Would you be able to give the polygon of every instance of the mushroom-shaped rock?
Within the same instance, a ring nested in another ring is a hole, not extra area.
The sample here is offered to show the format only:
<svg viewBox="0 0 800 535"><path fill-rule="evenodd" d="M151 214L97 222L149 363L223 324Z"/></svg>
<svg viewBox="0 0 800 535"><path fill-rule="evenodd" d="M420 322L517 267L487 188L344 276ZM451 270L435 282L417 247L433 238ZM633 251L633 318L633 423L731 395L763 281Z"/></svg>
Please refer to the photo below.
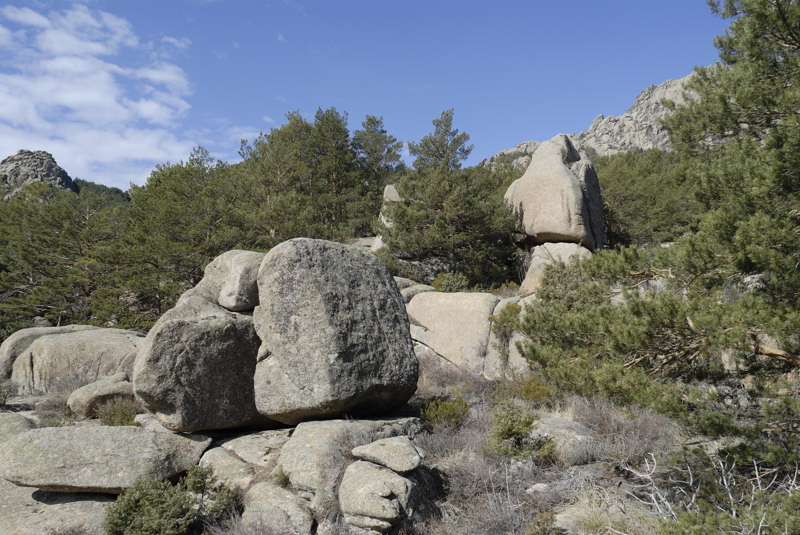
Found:
<svg viewBox="0 0 800 535"><path fill-rule="evenodd" d="M591 162L577 151L568 137L562 134L540 145L535 152L527 169L521 178L514 181L506 192L504 199L517 217L517 230L532 238L533 243L556 242L572 242L579 243L592 250L606 244L606 237L603 215L603 206L598 179Z"/></svg>
<svg viewBox="0 0 800 535"><path fill-rule="evenodd" d="M133 484L136 479L143 477L162 479L173 478L195 465L212 440L206 437L153 432L134 427L81 426L35 429L19 434L0 444L0 476L19 486L35 487L45 491L119 493Z"/></svg>
<svg viewBox="0 0 800 535"><path fill-rule="evenodd" d="M267 253L259 271L258 285L261 304L254 311L255 328L262 342L255 374L256 406L262 415L289 425L305 420L338 414L343 412L373 414L389 410L407 401L416 389L418 366L412 345L404 302L391 275L382 263L370 254L346 245L320 240L298 238L280 244Z"/></svg>
<svg viewBox="0 0 800 535"><path fill-rule="evenodd" d="M21 394L30 394L46 392L64 377L71 377L85 384L95 381L101 377L121 372L130 373L139 347L144 343L144 336L134 331L115 329L88 329L61 333L38 337L14 361L11 378Z"/></svg>
<svg viewBox="0 0 800 535"><path fill-rule="evenodd" d="M134 391L147 410L153 413L167 429L182 432L230 428L256 423L260 418L255 408L253 380L259 341L250 316L229 311L196 295L183 300L182 304L166 312L149 332L135 362L133 374Z"/></svg>
<svg viewBox="0 0 800 535"><path fill-rule="evenodd" d="M400 473L409 472L421 466L422 458L415 446L407 436L397 436L378 440L368 444L354 448L351 453L354 457L375 463Z"/></svg>

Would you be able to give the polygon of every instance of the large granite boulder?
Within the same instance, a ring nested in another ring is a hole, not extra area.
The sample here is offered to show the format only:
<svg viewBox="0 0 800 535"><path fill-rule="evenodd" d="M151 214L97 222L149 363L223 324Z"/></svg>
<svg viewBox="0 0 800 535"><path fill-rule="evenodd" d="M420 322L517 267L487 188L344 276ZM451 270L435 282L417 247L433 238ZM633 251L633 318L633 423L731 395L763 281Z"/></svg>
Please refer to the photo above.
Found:
<svg viewBox="0 0 800 535"><path fill-rule="evenodd" d="M603 204L597 177L591 162L577 151L566 135L558 135L538 147L522 177L514 181L506 192L504 199L517 218L517 230L528 236L533 243L558 242L575 242L593 250L604 245L607 241L603 216Z"/></svg>
<svg viewBox="0 0 800 535"><path fill-rule="evenodd" d="M479 375L484 374L484 367L490 332L489 317L493 312L500 298L490 294L461 292L456 293L426 292L415 295L408 304L407 309L412 324L411 331L414 340L428 347L461 369Z"/></svg>
<svg viewBox="0 0 800 535"><path fill-rule="evenodd" d="M94 382L84 386L72 392L67 399L67 405L75 416L79 418L90 418L96 416L100 406L113 400L134 400L133 386L126 373L122 372L111 376L104 377Z"/></svg>
<svg viewBox="0 0 800 535"><path fill-rule="evenodd" d="M137 332L117 329L88 329L37 337L13 362L11 379L16 385L20 394L46 393L60 381L69 378L78 383L88 384L102 377L120 372L131 373L138 349L144 341L143 335Z"/></svg>
<svg viewBox="0 0 800 535"><path fill-rule="evenodd" d="M261 340L255 374L256 406L262 415L289 425L305 420L347 412L374 414L389 410L407 401L415 390L418 373L418 364L413 351L404 302L391 275L382 263L370 254L342 244L313 239L299 238L279 244L266 255L259 271L258 283L261 305L254 310L255 328Z"/></svg>
<svg viewBox="0 0 800 535"><path fill-rule="evenodd" d="M206 437L146 431L137 427L80 426L35 429L19 434L0 444L0 476L17 485L58 492L82 492L119 493L131 486L136 479L143 477L162 479L174 478L196 464L212 440Z"/></svg>
<svg viewBox="0 0 800 535"><path fill-rule="evenodd" d="M237 427L253 423L260 419L255 407L253 380L259 343L251 316L229 311L196 295L182 300L181 304L165 313L149 332L136 359L133 371L134 392L148 410L168 429L181 432Z"/></svg>
<svg viewBox="0 0 800 535"><path fill-rule="evenodd" d="M387 531L402 518L411 516L409 508L413 485L412 481L385 467L366 461L356 461L346 468L339 488L338 497L339 507L346 523L367 530L382 532Z"/></svg>
<svg viewBox="0 0 800 535"><path fill-rule="evenodd" d="M228 310L238 312L251 310L258 305L258 299L257 276L260 265L264 257L264 253L241 250L230 250L218 256L207 265L204 271L204 277L193 289L188 291L184 296L198 295ZM178 302L178 306L183 303L184 295Z"/></svg>
<svg viewBox="0 0 800 535"><path fill-rule="evenodd" d="M311 535L315 523L314 518L306 501L290 491L268 482L262 482L254 485L244 496L244 510L242 514L242 525L255 530L263 529L266 533L290 533L296 535Z"/></svg>
<svg viewBox="0 0 800 535"><path fill-rule="evenodd" d="M563 243L546 243L532 248L529 254L530 262L525 278L520 286L519 293L522 296L527 296L535 292L542 284L545 270L548 266L560 263L567 264L574 260L583 260L592 256L592 253L586 248L576 243Z"/></svg>
<svg viewBox="0 0 800 535"><path fill-rule="evenodd" d="M70 326L50 327L34 327L18 330L5 339L0 346L0 380L10 379L14 362L31 344L39 338L55 334L62 334L85 330L98 329L98 327L82 325L68 325Z"/></svg>

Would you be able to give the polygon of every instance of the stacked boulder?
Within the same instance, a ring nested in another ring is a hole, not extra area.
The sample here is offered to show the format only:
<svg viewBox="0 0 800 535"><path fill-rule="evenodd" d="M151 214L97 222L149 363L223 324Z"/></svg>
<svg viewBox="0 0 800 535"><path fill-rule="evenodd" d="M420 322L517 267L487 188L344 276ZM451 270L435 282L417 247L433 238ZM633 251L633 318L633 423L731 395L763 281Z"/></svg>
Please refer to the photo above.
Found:
<svg viewBox="0 0 800 535"><path fill-rule="evenodd" d="M529 267L519 293L524 296L534 293L541 284L541 278L545 267L550 264L584 258L590 255L592 251L605 245L607 240L603 215L603 203L596 173L590 161L575 148L568 136L562 134L538 146L525 173L511 184L503 198L516 217L516 229L519 234L519 242L526 250Z"/></svg>
<svg viewBox="0 0 800 535"><path fill-rule="evenodd" d="M315 421L344 414L368 417L385 414L406 402L416 389L418 370L403 298L385 266L370 254L342 244L301 238L282 243L266 254L230 250L209 263L201 282L182 296L139 343L129 383L126 370L86 387L87 392L133 392L152 416L140 418L142 427L103 428L82 426L60 429L16 429L13 436L0 437L0 476L17 485L39 488L38 492L119 493L141 476L172 478L196 463L212 466L219 477L245 494L245 522L312 534L336 500L355 525L376 533L433 507L420 497L431 494L416 455L402 466L375 458L360 457L349 450L381 439L412 435L420 428L418 419ZM359 470L343 479L346 468L355 462L368 463L372 479L368 490L343 481L362 481ZM261 431L215 441L198 433L251 426ZM10 337L12 368L37 337ZM92 415L92 403L77 395L74 404L84 416ZM88 532L101 530L95 515L88 520ZM397 498L388 498L383 489L403 490ZM77 333L98 334L106 330L76 329ZM366 509L358 506L369 495L372 505Z"/></svg>

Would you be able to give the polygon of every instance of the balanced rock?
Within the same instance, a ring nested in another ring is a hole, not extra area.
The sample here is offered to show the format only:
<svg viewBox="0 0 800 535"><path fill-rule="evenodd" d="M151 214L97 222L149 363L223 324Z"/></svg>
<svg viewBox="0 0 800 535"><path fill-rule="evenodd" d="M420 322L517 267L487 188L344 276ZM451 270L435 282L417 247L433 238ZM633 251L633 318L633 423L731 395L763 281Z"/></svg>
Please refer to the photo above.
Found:
<svg viewBox="0 0 800 535"><path fill-rule="evenodd" d="M80 418L88 418L96 416L98 408L103 404L111 401L125 399L134 400L133 386L126 373L122 372L117 374L101 378L97 381L84 386L72 392L67 400L67 404L74 415Z"/></svg>
<svg viewBox="0 0 800 535"><path fill-rule="evenodd" d="M500 298L490 294L461 292L454 293L426 292L415 295L408 304L408 313L412 323L411 332L414 340L427 346L462 370L479 375L483 375L490 330L489 318Z"/></svg>
<svg viewBox="0 0 800 535"><path fill-rule="evenodd" d="M566 135L559 135L537 147L525 174L511 184L504 197L506 204L510 206L517 219L517 230L526 235L535 243L556 242L575 242L593 250L604 245L606 241L603 214L603 204L597 177L591 162L577 151Z"/></svg>
<svg viewBox="0 0 800 535"><path fill-rule="evenodd" d="M230 250L218 256L205 267L203 279L191 290L186 294L191 295L199 295L228 310L237 312L251 310L258 305L258 299L257 276L260 265L264 257L264 253L240 250ZM179 300L178 305L183 303Z"/></svg>
<svg viewBox="0 0 800 535"><path fill-rule="evenodd" d="M253 423L259 418L255 408L253 379L259 342L254 329L251 316L229 311L196 295L181 300L181 304L165 313L149 332L136 359L133 372L134 393L167 429L182 432L237 427Z"/></svg>
<svg viewBox="0 0 800 535"><path fill-rule="evenodd" d="M254 311L255 327L261 341L255 375L256 406L262 415L289 425L305 420L346 412L375 413L389 410L407 401L416 389L418 366L413 350L404 302L391 275L382 263L370 254L342 244L299 237L280 244L267 253L259 271L258 284L261 304Z"/></svg>
<svg viewBox="0 0 800 535"><path fill-rule="evenodd" d="M520 286L519 295L526 296L535 292L542 284L545 270L548 266L560 263L567 264L574 260L582 260L591 257L592 253L586 248L576 243L560 243L547 243L534 247L530 252L530 264L527 270L525 278Z"/></svg>
<svg viewBox="0 0 800 535"><path fill-rule="evenodd" d="M114 329L88 329L37 337L13 362L11 379L16 385L20 394L46 393L59 382L66 378L85 384L95 381L101 377L121 372L130 373L138 350L144 341L143 335L133 331Z"/></svg>
<svg viewBox="0 0 800 535"><path fill-rule="evenodd" d="M14 436L0 445L0 476L19 486L33 487L48 491L118 493L131 486L136 479L143 477L162 479L173 478L196 464L212 440L205 437L152 432L135 427L79 426L34 429Z"/></svg>
<svg viewBox="0 0 800 535"><path fill-rule="evenodd" d="M98 329L98 327L82 325L68 325L70 326L50 327L35 327L18 330L5 339L0 346L0 380L10 379L14 362L31 344L39 338L55 334L62 334L85 330Z"/></svg>

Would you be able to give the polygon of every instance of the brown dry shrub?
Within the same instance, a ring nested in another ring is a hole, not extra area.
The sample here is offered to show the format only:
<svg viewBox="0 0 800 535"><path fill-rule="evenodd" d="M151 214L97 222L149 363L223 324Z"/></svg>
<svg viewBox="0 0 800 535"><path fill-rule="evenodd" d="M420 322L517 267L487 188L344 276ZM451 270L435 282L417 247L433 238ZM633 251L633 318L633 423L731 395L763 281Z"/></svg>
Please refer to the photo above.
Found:
<svg viewBox="0 0 800 535"><path fill-rule="evenodd" d="M134 398L130 397L118 397L109 400L99 405L96 410L97 417L100 419L102 424L108 426L136 426L135 416L144 411L140 402Z"/></svg>

